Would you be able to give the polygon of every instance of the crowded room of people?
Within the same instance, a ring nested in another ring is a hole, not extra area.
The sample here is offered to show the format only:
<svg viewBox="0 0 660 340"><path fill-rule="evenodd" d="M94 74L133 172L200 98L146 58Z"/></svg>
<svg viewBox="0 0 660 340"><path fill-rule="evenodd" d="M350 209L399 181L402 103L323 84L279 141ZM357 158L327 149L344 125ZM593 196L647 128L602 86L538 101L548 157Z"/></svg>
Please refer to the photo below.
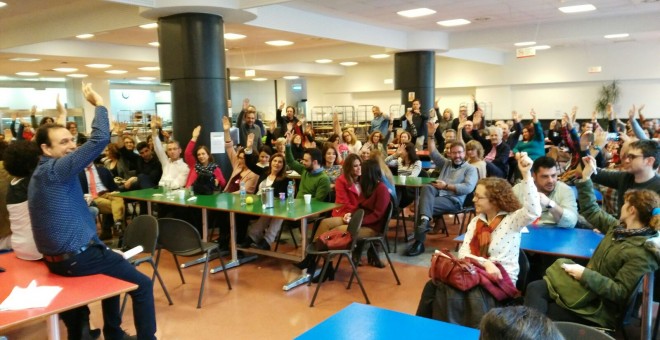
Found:
<svg viewBox="0 0 660 340"><path fill-rule="evenodd" d="M327 1L297 0L233 1L0 0L0 340L90 339L397 339L407 337L462 339L659 339L660 265L660 73L655 57L660 53L660 2L619 0L601 1L506 0L470 2L432 1Z"/></svg>

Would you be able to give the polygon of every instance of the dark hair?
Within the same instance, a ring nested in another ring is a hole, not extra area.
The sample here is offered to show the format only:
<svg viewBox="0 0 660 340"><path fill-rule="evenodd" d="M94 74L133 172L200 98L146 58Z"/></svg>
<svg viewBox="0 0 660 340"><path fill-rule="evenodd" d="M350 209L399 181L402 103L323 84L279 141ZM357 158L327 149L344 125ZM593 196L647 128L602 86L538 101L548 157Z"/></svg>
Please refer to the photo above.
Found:
<svg viewBox="0 0 660 340"><path fill-rule="evenodd" d="M118 160L120 157L119 149L116 143L109 143L107 147L107 151L106 156L111 156L113 159Z"/></svg>
<svg viewBox="0 0 660 340"><path fill-rule="evenodd" d="M136 149L138 152L144 148L149 148L149 146L147 142L139 142L136 147Z"/></svg>
<svg viewBox="0 0 660 340"><path fill-rule="evenodd" d="M362 160L361 159L357 154L351 153L346 158L342 166L342 172L344 176L344 177L349 184L354 184L352 173L353 169L353 165L356 160L360 162L360 164L362 164Z"/></svg>
<svg viewBox="0 0 660 340"><path fill-rule="evenodd" d="M382 174L380 166L378 161L373 159L367 159L362 164L362 173L360 179L360 184L363 196L367 198L370 197L377 187L378 183L382 181Z"/></svg>
<svg viewBox="0 0 660 340"><path fill-rule="evenodd" d="M323 158L321 152L318 148L308 148L304 150L304 154L309 154L313 163L315 160L321 167L323 163Z"/></svg>
<svg viewBox="0 0 660 340"><path fill-rule="evenodd" d="M30 176L38 164L41 151L37 144L35 142L24 140L19 140L8 145L4 153L4 165L7 172L11 175L17 177L25 177Z"/></svg>
<svg viewBox="0 0 660 340"><path fill-rule="evenodd" d="M630 144L629 149L632 148L637 149L641 151L644 158L653 157L655 158L653 165L653 169L656 170L660 164L660 143L653 140L639 140Z"/></svg>
<svg viewBox="0 0 660 340"><path fill-rule="evenodd" d="M290 107L293 111L294 116L296 113L296 108L292 106L287 106L285 109L285 113Z"/></svg>
<svg viewBox="0 0 660 340"><path fill-rule="evenodd" d="M494 308L484 315L480 323L480 340L498 340L502 339L535 340L541 339L548 340L563 340L564 338L560 332L549 318L535 309L524 306L510 306L512 307Z"/></svg>
<svg viewBox="0 0 660 340"><path fill-rule="evenodd" d="M281 158L283 163L283 167L280 170L276 175L278 179L284 178L286 174L286 158L283 154L279 153L275 153L270 157L269 164L268 174L270 174L270 169L272 169L272 163L275 158Z"/></svg>
<svg viewBox="0 0 660 340"><path fill-rule="evenodd" d="M208 154L209 158L209 164L212 163L214 163L214 159L208 147L204 145L199 145L195 148L194 153L194 157L197 162L197 154L200 149L202 149Z"/></svg>
<svg viewBox="0 0 660 340"><path fill-rule="evenodd" d="M40 121L39 126L46 125L44 124L51 123L55 123L54 119L51 117L42 117L42 119Z"/></svg>
<svg viewBox="0 0 660 340"><path fill-rule="evenodd" d="M409 161L410 159L410 164L414 163L419 160L419 158L416 152L415 146L416 145L411 142L409 142L405 144L405 149L408 156Z"/></svg>
<svg viewBox="0 0 660 340"><path fill-rule="evenodd" d="M535 128L533 123L529 123L528 125L524 126L524 128L522 128L527 130L529 135L529 139L525 141L529 141L533 140L535 133ZM521 132L522 134L522 131Z"/></svg>
<svg viewBox="0 0 660 340"><path fill-rule="evenodd" d="M533 164L531 169L532 173L538 173L539 169L542 168L555 168L557 164L556 163L555 159L552 158L547 156L543 156L534 160Z"/></svg>
<svg viewBox="0 0 660 340"><path fill-rule="evenodd" d="M322 150L323 164L325 167L325 156L328 150L332 149L334 152L336 157L334 162L333 165L338 165L339 153L338 151L332 143L325 142Z"/></svg>
<svg viewBox="0 0 660 340"><path fill-rule="evenodd" d="M5 141L4 140L0 141L0 161L4 160L3 159L3 156L6 149L8 145L9 144Z"/></svg>
<svg viewBox="0 0 660 340"><path fill-rule="evenodd" d="M336 142L339 138L339 135L335 133L333 133L330 137L329 136L327 141L332 143Z"/></svg>
<svg viewBox="0 0 660 340"><path fill-rule="evenodd" d="M35 141L40 150L40 153L44 153L41 149L41 145L44 144L48 146L51 146L51 142L49 137L49 133L51 129L53 129L66 128L63 126L58 124L54 124L48 123L44 125L43 125L37 129Z"/></svg>
<svg viewBox="0 0 660 340"><path fill-rule="evenodd" d="M267 145L263 145L259 148L258 152L259 154L263 152L269 154L267 155L271 156L273 155L273 151L271 147Z"/></svg>
<svg viewBox="0 0 660 340"><path fill-rule="evenodd" d="M70 127L75 125L77 128L77 123L74 121L69 121L68 123L67 121L65 126L67 130L71 128Z"/></svg>

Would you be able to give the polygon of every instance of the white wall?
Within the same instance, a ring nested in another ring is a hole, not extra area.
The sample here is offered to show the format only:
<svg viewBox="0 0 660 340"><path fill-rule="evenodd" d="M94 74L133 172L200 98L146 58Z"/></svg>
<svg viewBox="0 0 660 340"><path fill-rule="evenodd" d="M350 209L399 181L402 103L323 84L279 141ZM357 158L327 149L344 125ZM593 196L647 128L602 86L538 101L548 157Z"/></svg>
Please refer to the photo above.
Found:
<svg viewBox="0 0 660 340"><path fill-rule="evenodd" d="M251 104L255 106L260 114L260 118L263 120L272 120L275 118L276 106L276 93L274 81L270 80L261 82L251 81L231 81L232 114L236 116L240 113L242 107L242 103L245 98L249 98ZM280 88L279 83L278 81L278 88Z"/></svg>

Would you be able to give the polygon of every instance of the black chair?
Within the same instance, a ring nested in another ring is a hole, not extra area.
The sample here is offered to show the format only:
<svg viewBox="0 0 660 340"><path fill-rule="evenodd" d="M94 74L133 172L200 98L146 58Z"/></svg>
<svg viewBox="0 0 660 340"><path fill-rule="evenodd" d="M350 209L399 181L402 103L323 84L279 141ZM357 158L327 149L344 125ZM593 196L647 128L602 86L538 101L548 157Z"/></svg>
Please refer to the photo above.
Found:
<svg viewBox="0 0 660 340"><path fill-rule="evenodd" d="M317 250L314 243L310 243L307 249L306 253L310 255L315 255L324 259L323 266L315 292L309 306L313 307L316 298L325 277L328 268L331 264L334 257L338 255L340 260L342 256L345 256L351 265L352 269L352 276L346 289L349 289L354 275L356 277L367 304L371 304L357 272L357 268L352 259L352 253L358 239L357 235L364 215L364 210L358 209L353 213L347 229L352 237L352 242L349 248L340 250ZM307 285L311 285L311 281Z"/></svg>
<svg viewBox="0 0 660 340"><path fill-rule="evenodd" d="M397 244L396 240L398 239L399 229L399 221L402 221L404 241L405 242L409 241L409 239L404 212L405 206L401 207L401 204L398 205L397 222L395 228L395 235L394 252L397 253ZM421 170L418 176L419 177L429 178L429 174L425 170ZM402 194L397 194L399 200L401 200L401 196L403 196L403 192L408 189L406 188L402 189ZM414 228L417 221L413 221L413 228ZM419 199L417 196L413 199ZM417 206L416 209L420 209ZM415 216L418 214L415 212ZM413 234L409 235L412 237Z"/></svg>
<svg viewBox="0 0 660 340"><path fill-rule="evenodd" d="M516 284L516 288L521 292L524 297L525 292L527 284L528 274L530 270L530 264L528 259L524 251L520 249L518 262L519 264L519 270L518 279Z"/></svg>
<svg viewBox="0 0 660 340"><path fill-rule="evenodd" d="M438 215L434 215L433 218L436 222L436 229L440 228L439 229L443 231L447 237L449 236L448 229L444 220L444 215L451 214L455 215L455 219L459 215L463 216L460 222L460 227L458 235L463 234L470 218L476 216L473 199L474 195L474 191L465 196L465 199L462 208L458 210L452 211L447 211L442 213ZM437 223L441 223L441 227L438 227ZM456 249L458 251L458 245Z"/></svg>
<svg viewBox="0 0 660 340"><path fill-rule="evenodd" d="M122 251L126 251L139 246L143 247L142 255L137 255L127 260L136 267L143 263L148 263L152 266L153 272L152 281L157 278L168 300L170 306L173 302L153 260L159 233L158 221L155 217L148 215L141 215L132 219L131 223L126 227ZM125 294L120 311L122 316L127 302L128 294Z"/></svg>
<svg viewBox="0 0 660 340"><path fill-rule="evenodd" d="M218 244L209 242L203 242L196 228L187 222L182 220L171 218L160 218L159 223L160 228L159 243L162 248L172 253L183 285L185 282L177 256L195 256L205 254L205 262L198 301L197 308L201 308L201 303L208 271L209 260L213 251L216 251L221 264L223 273L224 273L228 289L232 289L221 254ZM160 256L160 249L158 253L158 259Z"/></svg>
<svg viewBox="0 0 660 340"><path fill-rule="evenodd" d="M356 254L359 260L362 256L362 250L369 246L373 246L376 244L380 244L384 251L388 262L391 269L393 273L398 285L401 284L388 253L389 251L389 244L386 239L389 227L389 223L391 219L391 216L394 206L393 202L390 201L388 205L387 211L385 216L383 228L382 227L383 232L380 234L372 237L362 238L357 241L360 242L364 242L364 247L358 247L360 250L360 254ZM352 281L352 279L349 283L349 288Z"/></svg>
<svg viewBox="0 0 660 340"><path fill-rule="evenodd" d="M598 329L585 325L577 323L565 322L554 322L554 324L560 332L564 337L566 339L578 339L601 340L614 340L614 338L602 331Z"/></svg>
<svg viewBox="0 0 660 340"><path fill-rule="evenodd" d="M281 227L275 240L275 247L274 251L277 251L278 249L281 237L284 228L288 229L292 240L296 249L298 248L298 244L294 235L293 229L300 228L300 223L296 222L288 221L284 221ZM313 223L314 224L312 232L310 236L310 241L323 218L331 217L331 211L328 212L320 214L307 220L307 224ZM330 191L326 197L325 202L334 203L335 201L335 191Z"/></svg>

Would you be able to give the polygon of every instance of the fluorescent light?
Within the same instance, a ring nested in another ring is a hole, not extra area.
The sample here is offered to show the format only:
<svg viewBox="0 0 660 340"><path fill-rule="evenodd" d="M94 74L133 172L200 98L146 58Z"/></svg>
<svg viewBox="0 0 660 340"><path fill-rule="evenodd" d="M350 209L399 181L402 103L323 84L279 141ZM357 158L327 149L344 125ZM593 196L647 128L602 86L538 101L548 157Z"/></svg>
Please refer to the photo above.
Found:
<svg viewBox="0 0 660 340"><path fill-rule="evenodd" d="M154 47L158 47L160 46L159 42L155 41L157 42L152 42L148 43L149 45Z"/></svg>
<svg viewBox="0 0 660 340"><path fill-rule="evenodd" d="M7 4L4 2L0 2L0 8L5 7Z"/></svg>
<svg viewBox="0 0 660 340"><path fill-rule="evenodd" d="M397 12L398 15L409 18L414 18L429 15L437 13L436 12L436 11L431 9L425 8L419 8L415 9L407 10Z"/></svg>
<svg viewBox="0 0 660 340"><path fill-rule="evenodd" d="M156 80L156 78L154 77L138 77L139 80L148 81Z"/></svg>
<svg viewBox="0 0 660 340"><path fill-rule="evenodd" d="M37 72L23 71L21 72L17 72L16 75L23 76L35 76L40 74Z"/></svg>
<svg viewBox="0 0 660 340"><path fill-rule="evenodd" d="M561 12L569 14L575 13L586 12L596 10L595 6L591 4L582 4L584 5L579 5L560 7L558 8Z"/></svg>
<svg viewBox="0 0 660 340"><path fill-rule="evenodd" d="M604 38L609 39L614 39L625 38L629 37L629 34L627 33L622 33L618 34L613 34L605 35Z"/></svg>
<svg viewBox="0 0 660 340"><path fill-rule="evenodd" d="M369 56L374 59L382 59L387 58L391 55L387 54L376 54Z"/></svg>
<svg viewBox="0 0 660 340"><path fill-rule="evenodd" d="M274 41L270 41L264 42L267 44L273 46L277 46L279 47L284 46L288 46L294 44L293 42L284 40L272 40Z"/></svg>
<svg viewBox="0 0 660 340"><path fill-rule="evenodd" d="M246 36L241 34L233 33L225 33L224 36L225 39L228 40L237 40L241 39L246 38Z"/></svg>
<svg viewBox="0 0 660 340"><path fill-rule="evenodd" d="M56 82L61 82L65 81L65 78L59 77L42 77L39 79L43 81Z"/></svg>
<svg viewBox="0 0 660 340"><path fill-rule="evenodd" d="M36 58L21 57L18 57L9 59L10 61L25 62L33 62L41 60L42 59Z"/></svg>
<svg viewBox="0 0 660 340"><path fill-rule="evenodd" d="M345 66L354 66L358 64L358 62L350 61L346 61L348 62L340 62L340 65Z"/></svg>
<svg viewBox="0 0 660 340"><path fill-rule="evenodd" d="M283 79L292 80L299 79L299 76L283 76Z"/></svg>
<svg viewBox="0 0 660 340"><path fill-rule="evenodd" d="M84 66L86 66L92 68L100 68L100 69L104 68L108 68L112 66L113 65L107 64L88 64Z"/></svg>
<svg viewBox="0 0 660 340"><path fill-rule="evenodd" d="M76 38L83 39L88 39L94 37L94 34L91 34L88 33L84 34L76 35Z"/></svg>
<svg viewBox="0 0 660 340"><path fill-rule="evenodd" d="M315 62L321 64L331 63L334 61L330 59L317 59L319 60L315 60Z"/></svg>
<svg viewBox="0 0 660 340"><path fill-rule="evenodd" d="M114 69L116 70L107 70L104 72L111 74L124 74L128 72L129 71L124 70L120 70Z"/></svg>
<svg viewBox="0 0 660 340"><path fill-rule="evenodd" d="M158 24L154 22L155 23L144 24L139 26L140 28L147 29L153 29L158 27Z"/></svg>
<svg viewBox="0 0 660 340"><path fill-rule="evenodd" d="M393 79L389 78L390 79L384 79L384 84L393 84Z"/></svg>
<svg viewBox="0 0 660 340"><path fill-rule="evenodd" d="M228 79L233 80L237 80L241 79L240 77L236 76L230 76L230 78Z"/></svg>
<svg viewBox="0 0 660 340"><path fill-rule="evenodd" d="M251 80L256 81L260 81L258 82L269 80L266 78L254 78Z"/></svg>
<svg viewBox="0 0 660 340"><path fill-rule="evenodd" d="M551 46L547 45L538 45L536 46L535 46L530 47L536 50L546 50L551 48Z"/></svg>
<svg viewBox="0 0 660 340"><path fill-rule="evenodd" d="M450 27L466 25L472 23L468 20L464 19L453 19L449 20L439 21L436 23L438 24L445 27Z"/></svg>
<svg viewBox="0 0 660 340"><path fill-rule="evenodd" d="M531 46L536 44L536 42L534 41L526 41L524 42L520 42L514 43L514 46L519 47Z"/></svg>
<svg viewBox="0 0 660 340"><path fill-rule="evenodd" d="M88 76L87 74L67 74L68 77L77 78L84 78Z"/></svg>
<svg viewBox="0 0 660 340"><path fill-rule="evenodd" d="M245 73L245 77L254 77L256 75L256 71L252 69L247 69L246 71L245 69L244 75Z"/></svg>
<svg viewBox="0 0 660 340"><path fill-rule="evenodd" d="M61 67L62 68L57 68L51 69L54 71L67 73L74 72L78 70L77 68L73 68Z"/></svg>
<svg viewBox="0 0 660 340"><path fill-rule="evenodd" d="M129 80L129 83L134 84L141 84L145 85L148 84L152 84L152 82L151 81L135 80Z"/></svg>
<svg viewBox="0 0 660 340"><path fill-rule="evenodd" d="M146 71L159 71L160 69L160 67L158 66L148 66L146 67L142 67L138 68L139 70Z"/></svg>

